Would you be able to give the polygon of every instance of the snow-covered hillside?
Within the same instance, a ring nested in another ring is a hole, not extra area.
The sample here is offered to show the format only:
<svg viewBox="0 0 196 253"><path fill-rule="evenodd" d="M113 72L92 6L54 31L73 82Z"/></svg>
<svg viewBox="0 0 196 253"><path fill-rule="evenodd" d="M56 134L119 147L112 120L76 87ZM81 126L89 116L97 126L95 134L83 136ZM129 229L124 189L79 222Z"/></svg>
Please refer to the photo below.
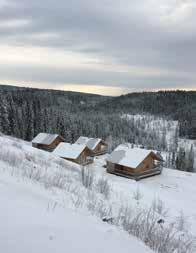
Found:
<svg viewBox="0 0 196 253"><path fill-rule="evenodd" d="M125 232L113 226L103 222L95 216L93 216L81 209L76 209L76 200L70 198L75 196L74 191L77 187L76 181L70 182L69 187L73 186L73 189L69 189L71 195L67 197L65 191L61 191L62 186L65 182L66 171L68 176L70 169L73 176L79 168L75 165L57 159L50 154L42 151L31 148L28 143L13 138L0 137L0 198L1 202L0 221L0 244L1 252L8 253L20 253L67 252L71 253L82 252L86 253L95 252L121 252L128 253L132 252L145 253L151 253L152 251L140 241L136 238L129 235Z"/></svg>
<svg viewBox="0 0 196 253"><path fill-rule="evenodd" d="M161 175L144 179L140 181L136 181L108 174L103 166L105 164L105 160L103 156L95 158L95 163L89 166L99 174L106 176L110 182L112 182L113 187L126 198L129 199L132 204L135 204L136 201L139 206L149 206L154 202L158 201L162 207L163 211L166 211L165 220L171 220L175 221L183 214L186 219L186 224L185 228L192 232L196 238L196 175L195 173L183 172L176 170L164 168ZM134 196L138 190L140 195L139 200L135 200Z"/></svg>
<svg viewBox="0 0 196 253"><path fill-rule="evenodd" d="M143 137L139 138L139 142L134 143L134 145L139 146L144 146L148 148L154 148L162 152L162 154L166 162L165 165L168 166L170 162L169 161L172 152L176 152L176 156L180 148L183 148L186 153L190 152L192 146L195 158L195 165L193 162L193 171L196 170L196 140L187 139L179 137L179 125L178 121L165 119L157 116L146 114L140 115L142 114L131 115L133 114L126 114L121 117L133 122L139 129L144 131ZM170 165L169 167L171 167L171 163ZM132 131L132 129L129 130Z"/></svg>
<svg viewBox="0 0 196 253"><path fill-rule="evenodd" d="M123 115L123 117L129 120L134 120L135 124L139 127L145 130L146 133L151 132L155 133L158 136L164 136L167 147L168 149L173 142L173 140L175 137L176 132L178 128L178 121L163 119L163 118L152 115L144 114L145 115L138 114L134 115L130 114L125 114L127 115Z"/></svg>
<svg viewBox="0 0 196 253"><path fill-rule="evenodd" d="M145 246L135 238L128 236L125 232L118 230L110 225L104 223L94 217L79 213L67 208L62 208L58 203L54 201L55 195L38 185L8 176L1 173L0 188L1 209L0 216L0 242L1 252L6 253L43 253L66 252L73 253L80 252L82 253L117 252L131 253L129 252L148 253L152 251Z"/></svg>
<svg viewBox="0 0 196 253"><path fill-rule="evenodd" d="M95 163L84 169L77 165L59 158L50 153L32 148L30 143L9 137L0 136L0 197L1 201L0 224L0 243L4 253L19 252L79 252L136 252L141 253L152 252L149 248L161 253L191 253L193 236L196 236L196 189L194 185L196 181L196 174L184 173L172 170L164 170L162 175L137 182L105 173L104 166L106 156L95 157ZM157 223L160 219L165 221L161 224ZM149 245L148 249L143 243ZM188 217L188 223L184 217ZM104 223L103 219L109 221ZM169 208L169 212L165 211Z"/></svg>

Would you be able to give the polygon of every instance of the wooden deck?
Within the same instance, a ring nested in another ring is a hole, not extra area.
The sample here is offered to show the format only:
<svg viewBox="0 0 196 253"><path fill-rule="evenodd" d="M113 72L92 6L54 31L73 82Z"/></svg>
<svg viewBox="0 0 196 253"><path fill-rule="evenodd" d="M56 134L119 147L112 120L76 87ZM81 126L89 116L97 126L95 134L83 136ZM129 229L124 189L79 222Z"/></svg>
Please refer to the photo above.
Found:
<svg viewBox="0 0 196 253"><path fill-rule="evenodd" d="M90 158L89 158L82 162L81 165L85 166L86 165L92 164L94 162L94 158L92 157Z"/></svg>
<svg viewBox="0 0 196 253"><path fill-rule="evenodd" d="M157 175L161 174L162 170L163 169L156 167L158 168L155 168L151 170L140 173L137 173L133 174L120 171L114 170L116 171L114 171L107 169L107 171L108 173L123 177L129 178L138 181L141 179Z"/></svg>

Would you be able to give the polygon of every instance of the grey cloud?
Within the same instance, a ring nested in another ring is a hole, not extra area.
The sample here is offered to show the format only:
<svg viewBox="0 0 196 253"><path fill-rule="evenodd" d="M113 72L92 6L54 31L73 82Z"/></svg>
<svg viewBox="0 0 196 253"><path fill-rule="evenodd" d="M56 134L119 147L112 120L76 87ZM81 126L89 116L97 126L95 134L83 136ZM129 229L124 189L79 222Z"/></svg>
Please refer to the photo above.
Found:
<svg viewBox="0 0 196 253"><path fill-rule="evenodd" d="M149 77L134 77L130 74L126 73L104 72L97 73L94 69L89 75L83 74L84 71L76 68L72 70L66 68L63 78L65 82L75 81L83 83L89 83L91 82L123 85L130 86L134 83L139 84L141 88L148 88L152 86L154 82L161 88L168 88L168 86L184 86L194 83L195 79L196 57L195 58L196 44L196 29L193 25L196 21L196 16L192 15L195 10L194 1L187 1L192 9L192 14L189 19L180 21L175 25L171 24L163 25L160 20L150 17L155 12L150 12L147 7L148 1L144 0L132 0L131 3L127 0L115 1L117 0L104 0L98 1L86 0L58 1L46 0L40 1L36 0L32 1L26 0L7 0L7 5L0 9L0 21L25 19L29 23L20 27L0 27L0 38L3 43L10 44L21 43L25 46L28 45L57 48L63 50L77 51L102 58L110 58L117 63L144 68L158 68L162 70L174 71L176 75L167 74L169 76L152 77L148 81ZM168 14L172 14L184 1L175 1L173 5L168 10ZM47 68L37 71L41 77L47 73ZM48 34L55 34L56 36L40 37L36 34ZM51 76L51 80L57 81L59 76L55 74L56 78ZM182 73L187 73L187 77L182 76ZM56 71L62 73L61 67ZM76 73L78 73L78 78L75 80ZM35 68L33 65L32 72Z"/></svg>

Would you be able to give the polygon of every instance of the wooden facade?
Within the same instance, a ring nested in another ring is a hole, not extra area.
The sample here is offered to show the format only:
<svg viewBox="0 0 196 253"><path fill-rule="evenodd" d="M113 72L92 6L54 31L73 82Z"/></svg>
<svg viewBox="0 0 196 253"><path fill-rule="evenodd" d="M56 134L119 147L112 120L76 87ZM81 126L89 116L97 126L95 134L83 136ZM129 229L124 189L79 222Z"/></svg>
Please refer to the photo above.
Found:
<svg viewBox="0 0 196 253"><path fill-rule="evenodd" d="M69 161L74 162L81 165L85 165L89 164L93 162L93 157L91 155L91 151L86 147L80 154L76 159L72 159L67 157L61 157L64 159Z"/></svg>
<svg viewBox="0 0 196 253"><path fill-rule="evenodd" d="M32 146L36 148L41 149L46 151L51 152L59 145L59 143L63 142L64 140L61 136L57 136L50 144L34 143L32 141Z"/></svg>
<svg viewBox="0 0 196 253"><path fill-rule="evenodd" d="M102 139L96 146L92 151L91 149L91 155L94 156L102 155L106 153L107 153L107 145Z"/></svg>
<svg viewBox="0 0 196 253"><path fill-rule="evenodd" d="M114 163L107 161L107 172L121 176L129 178L132 178L136 180L139 180L143 178L152 176L156 175L161 174L162 170L162 162L163 160L154 153L152 151L136 168L132 168L127 166L119 165L121 164Z"/></svg>
<svg viewBox="0 0 196 253"><path fill-rule="evenodd" d="M105 143L102 139L98 138L92 138L81 136L76 140L75 144L86 145L91 151L91 156L96 156L101 155L107 153L107 146L106 141Z"/></svg>

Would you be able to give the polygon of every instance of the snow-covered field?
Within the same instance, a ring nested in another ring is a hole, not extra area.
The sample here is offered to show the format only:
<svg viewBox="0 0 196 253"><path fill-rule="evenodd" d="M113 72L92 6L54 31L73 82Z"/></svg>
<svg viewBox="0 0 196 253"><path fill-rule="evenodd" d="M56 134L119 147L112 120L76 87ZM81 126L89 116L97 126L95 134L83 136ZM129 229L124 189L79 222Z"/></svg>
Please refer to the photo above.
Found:
<svg viewBox="0 0 196 253"><path fill-rule="evenodd" d="M30 143L9 137L4 136L0 138L0 196L1 201L0 224L0 241L1 251L5 253L42 252L67 252L71 253L80 252L135 252L142 253L153 252L132 235L137 236L153 249L157 249L157 245L153 240L160 240L157 244L161 247L158 252L167 252L184 253L192 251L183 250L184 241L190 232L196 238L196 174L187 173L166 169L165 168L162 175L146 179L139 182L107 174L104 167L106 155L95 158L95 163L88 166L88 171L93 172L93 180L91 181L92 173L83 180L80 166L61 159L52 154L31 147ZM167 233L174 225L181 228L176 228L178 238L173 245L173 238L165 245L162 241L167 240ZM153 206L156 210L152 214L147 211L147 217L150 217L144 227L142 225L146 218L144 211ZM114 218L114 226L101 221L105 217ZM135 219L134 223L125 218L140 217L136 214L140 214L141 223ZM178 251L169 251L167 245L179 247ZM166 222L160 226L156 223L161 217ZM153 219L153 231L150 230L148 222ZM152 235L150 237L148 231L152 231Z"/></svg>
<svg viewBox="0 0 196 253"><path fill-rule="evenodd" d="M159 200L161 201L167 211L165 219L175 220L183 213L186 218L187 222L187 229L191 231L196 238L196 173L183 172L175 170L169 169L164 168L162 174L139 181L136 181L108 174L103 166L105 163L105 156L95 158L95 163L89 166L99 174L106 176L118 192L122 192L123 195L130 199L130 201L134 206L135 202L134 195L135 191L139 190L141 197L139 201L139 206L147 206L151 205L154 201Z"/></svg>
<svg viewBox="0 0 196 253"><path fill-rule="evenodd" d="M0 201L1 205L0 212L0 251L4 253L22 253L65 252L74 253L79 252L83 253L102 252L125 252L151 253L151 250L135 237L129 235L122 230L103 222L97 217L92 215L83 209L76 208L78 199L74 199L77 188L81 190L81 186L77 185L77 174L80 167L69 162L65 162L46 152L31 148L29 143L8 137L0 137ZM73 181L66 182L70 173L73 177ZM69 189L63 189L63 184L67 184ZM85 188L81 194L85 196Z"/></svg>
<svg viewBox="0 0 196 253"><path fill-rule="evenodd" d="M1 202L0 221L0 247L2 253L42 253L67 252L72 253L81 252L85 253L114 252L118 253L120 252L129 253L131 252L148 253L152 252L146 246L135 238L128 236L125 232L118 230L110 225L106 224L95 218L73 210L68 208L62 208L59 204L55 205L54 198L52 193L37 185L17 179L1 173L0 186L0 198Z"/></svg>

